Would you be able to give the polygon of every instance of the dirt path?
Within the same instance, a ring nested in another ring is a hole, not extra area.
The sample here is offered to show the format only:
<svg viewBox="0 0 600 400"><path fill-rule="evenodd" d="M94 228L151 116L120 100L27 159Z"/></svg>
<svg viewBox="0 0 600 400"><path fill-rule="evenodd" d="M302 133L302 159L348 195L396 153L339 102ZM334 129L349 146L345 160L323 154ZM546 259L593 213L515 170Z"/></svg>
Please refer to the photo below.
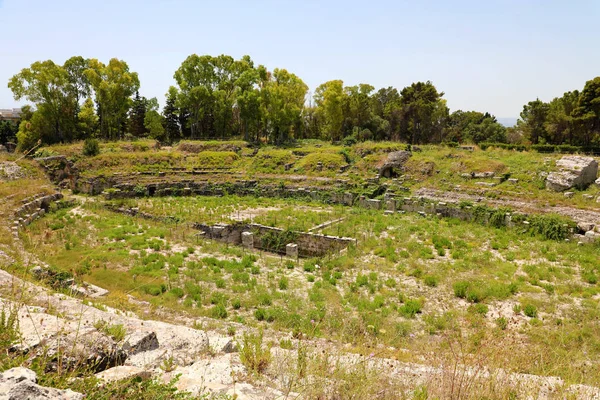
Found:
<svg viewBox="0 0 600 400"><path fill-rule="evenodd" d="M581 209L565 206L548 207L538 202L506 199L488 199L480 196L457 192L450 192L442 191L430 188L420 188L414 194L418 197L423 197L427 199L447 202L470 201L475 203L480 202L496 206L503 206L513 208L513 209L529 213L556 213L570 218L579 223L592 223L600 227L600 209L593 210L587 209Z"/></svg>

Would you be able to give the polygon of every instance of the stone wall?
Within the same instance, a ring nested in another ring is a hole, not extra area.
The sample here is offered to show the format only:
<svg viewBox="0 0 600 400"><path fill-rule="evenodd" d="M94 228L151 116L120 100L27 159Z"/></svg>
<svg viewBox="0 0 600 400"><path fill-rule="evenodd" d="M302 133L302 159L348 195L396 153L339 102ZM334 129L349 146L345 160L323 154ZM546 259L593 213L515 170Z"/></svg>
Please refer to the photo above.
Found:
<svg viewBox="0 0 600 400"><path fill-rule="evenodd" d="M18 235L18 232L22 227L27 226L50 210L51 204L62 199L63 195L60 193L48 194L50 195L41 194L22 200L23 205L16 210L15 209L12 230L14 236Z"/></svg>
<svg viewBox="0 0 600 400"><path fill-rule="evenodd" d="M40 166L44 169L50 180L54 183L64 188L75 189L79 174L71 161L65 155L61 155L57 156L53 156L41 158L37 158L36 160Z"/></svg>
<svg viewBox="0 0 600 400"><path fill-rule="evenodd" d="M275 251L285 254L287 242L279 249L275 249L267 248L264 237L269 234L280 234L285 233L283 229L256 224L248 224L242 223L209 225L196 223L193 227L199 230L204 237L211 239L236 245L245 245L246 248L250 242L247 238L244 244L242 238L244 233L248 232L252 233L252 243L254 248L262 250ZM308 233L293 231L294 241L297 247L299 257L317 257L332 253L338 252L350 245L356 245L356 239Z"/></svg>

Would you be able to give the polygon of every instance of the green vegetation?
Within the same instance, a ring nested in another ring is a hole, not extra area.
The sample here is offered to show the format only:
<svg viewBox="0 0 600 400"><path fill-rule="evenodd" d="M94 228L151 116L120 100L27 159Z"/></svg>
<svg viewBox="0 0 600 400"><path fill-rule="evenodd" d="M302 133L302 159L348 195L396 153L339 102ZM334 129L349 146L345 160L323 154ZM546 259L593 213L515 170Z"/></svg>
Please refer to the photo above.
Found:
<svg viewBox="0 0 600 400"><path fill-rule="evenodd" d="M284 145L300 138L321 138L349 145L370 140L393 140L412 144L445 143L454 148L459 143L495 143L517 149L533 144L531 148L541 152L560 151L570 152L599 147L600 115L597 107L600 77L587 81L582 91L571 91L547 103L537 100L525 104L517 127L508 129L499 124L494 116L486 112L456 110L451 115L441 92L430 82L415 82L401 90L391 87L378 89L368 84L347 86L340 80L331 80L317 87L314 94L314 106L305 104L309 88L299 77L285 69L268 70L262 65L256 67L249 55L237 60L228 55L212 56L191 54L173 74L177 85L169 88L165 108L160 113L156 98L148 99L139 94L140 83L137 73L130 71L126 62L114 58L106 65L97 60L75 56L59 66L50 60L34 63L9 79L9 86L17 100L24 98L35 103L36 109L26 108L18 128L3 123L1 134L4 141L16 135L20 149L33 148L39 140L46 144L99 137L105 139L146 137L165 143L172 143L181 139L221 139L240 138L249 141ZM302 161L299 170L306 171L313 169L316 162L321 162L326 170L334 171L350 159L339 154L310 156ZM179 145L180 150L194 153L216 150L186 142ZM233 147L214 146L220 151L241 152L243 145Z"/></svg>

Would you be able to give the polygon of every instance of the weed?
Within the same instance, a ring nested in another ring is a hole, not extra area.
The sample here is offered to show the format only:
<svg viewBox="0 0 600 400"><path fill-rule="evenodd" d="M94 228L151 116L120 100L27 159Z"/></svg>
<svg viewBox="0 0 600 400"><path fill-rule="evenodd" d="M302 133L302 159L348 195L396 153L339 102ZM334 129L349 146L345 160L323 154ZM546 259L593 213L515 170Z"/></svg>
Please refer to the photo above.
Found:
<svg viewBox="0 0 600 400"><path fill-rule="evenodd" d="M242 342L239 346L240 350L239 354L240 356L240 360L249 372L257 374L262 374L268 367L271 361L271 353L269 348L263 345L263 334L262 329L257 335L245 333Z"/></svg>

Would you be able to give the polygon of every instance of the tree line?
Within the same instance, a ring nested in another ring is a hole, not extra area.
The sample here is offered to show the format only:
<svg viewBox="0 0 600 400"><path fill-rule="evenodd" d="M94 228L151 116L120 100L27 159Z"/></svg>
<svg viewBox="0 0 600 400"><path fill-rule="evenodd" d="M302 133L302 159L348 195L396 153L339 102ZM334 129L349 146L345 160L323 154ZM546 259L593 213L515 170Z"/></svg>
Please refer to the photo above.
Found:
<svg viewBox="0 0 600 400"><path fill-rule="evenodd" d="M526 104L523 108L514 133L513 141L526 140L534 144L565 144L585 147L600 146L600 76L587 81L582 91L576 90L567 92L547 103L537 99Z"/></svg>
<svg viewBox="0 0 600 400"><path fill-rule="evenodd" d="M36 107L25 107L16 135L20 149L30 148L40 141L48 144L85 139L92 137L109 140L149 137L164 143L185 139L217 139L242 138L249 141L283 144L291 140L311 138L350 143L367 140L390 140L411 143L467 142L472 143L487 142L568 140L593 142L598 140L599 121L600 77L587 83L582 92L574 91L546 105L538 101L526 104L517 128L507 130L490 113L460 110L450 113L443 95L430 81L413 83L401 90L391 87L377 89L368 84L345 86L342 80L334 80L323 83L311 94L307 85L296 75L284 69L268 70L264 65L256 65L248 55L237 60L227 55L214 56L193 54L186 58L174 74L176 84L167 90L165 106L160 111L157 99L141 97L138 74L131 71L125 61L112 58L107 65L95 59L72 57L61 66L50 60L34 63L11 78L8 84L16 100L26 99Z"/></svg>

